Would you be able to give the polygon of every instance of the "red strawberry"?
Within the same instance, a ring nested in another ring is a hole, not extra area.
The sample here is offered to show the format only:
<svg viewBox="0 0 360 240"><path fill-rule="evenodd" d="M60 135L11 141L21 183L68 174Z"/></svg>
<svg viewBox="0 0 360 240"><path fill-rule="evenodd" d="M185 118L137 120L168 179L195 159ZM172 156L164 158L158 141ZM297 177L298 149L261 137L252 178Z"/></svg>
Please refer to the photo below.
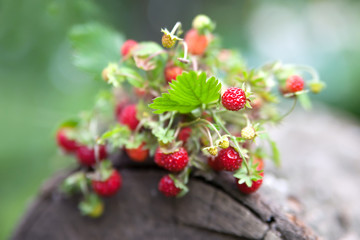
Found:
<svg viewBox="0 0 360 240"><path fill-rule="evenodd" d="M304 81L303 78L297 75L291 75L286 81L286 87L288 90L289 91L293 93L299 91L303 90L304 85Z"/></svg>
<svg viewBox="0 0 360 240"><path fill-rule="evenodd" d="M161 167L165 166L164 165L163 155L165 155L162 152L160 147L159 146L156 150L154 157L154 160L157 165Z"/></svg>
<svg viewBox="0 0 360 240"><path fill-rule="evenodd" d="M158 188L161 193L167 197L173 197L179 194L181 190L181 189L176 187L174 181L167 175L162 177L158 185Z"/></svg>
<svg viewBox="0 0 360 240"><path fill-rule="evenodd" d="M239 184L238 181L238 179L236 179L238 189L243 193L246 194L250 194L258 190L262 184L263 180L263 178L261 179L256 181L252 181L252 186L250 187L247 186L246 183ZM264 174L262 173L259 174L262 176L264 176Z"/></svg>
<svg viewBox="0 0 360 240"><path fill-rule="evenodd" d="M246 183L239 184L238 181L238 179L236 179L237 181L237 185L239 190L244 193L247 194L253 193L254 192L258 189L259 189L262 184L263 180L264 179L256 180L258 181L253 181L252 186L249 188L246 184ZM264 163L262 159L258 158L254 158L253 163L254 165L258 163L258 165L255 169L259 171L264 169ZM264 172L260 173L261 176L264 176Z"/></svg>
<svg viewBox="0 0 360 240"><path fill-rule="evenodd" d="M138 43L134 40L130 39L125 41L121 48L121 54L124 58L125 57L131 52L132 49L133 51L134 47L136 47Z"/></svg>
<svg viewBox="0 0 360 240"><path fill-rule="evenodd" d="M186 143L190 136L192 132L192 129L189 127L185 127L181 129L178 136L179 140L183 141L184 145Z"/></svg>
<svg viewBox="0 0 360 240"><path fill-rule="evenodd" d="M131 130L135 130L137 126L139 123L139 121L136 116L137 113L136 108L136 104L130 104L132 105L127 105L122 111L120 115L119 117L118 115L118 121L123 124L127 125Z"/></svg>
<svg viewBox="0 0 360 240"><path fill-rule="evenodd" d="M121 188L122 184L122 178L120 174L115 170L114 169L112 173L110 176L107 180L104 181L92 180L92 186L94 191L99 195L105 197L109 197L115 194Z"/></svg>
<svg viewBox="0 0 360 240"><path fill-rule="evenodd" d="M66 152L71 153L76 151L78 147L78 143L74 140L69 139L67 136L67 131L72 130L68 128L62 128L58 130L56 137L57 142L58 146Z"/></svg>
<svg viewBox="0 0 360 240"><path fill-rule="evenodd" d="M176 78L177 76L182 74L183 69L177 66L167 66L164 71L165 80L169 83L173 81L171 80L176 80Z"/></svg>
<svg viewBox="0 0 360 240"><path fill-rule="evenodd" d="M209 42L206 36L204 35L200 35L197 30L193 29L192 29L188 31L185 36L185 41L187 44L189 53L193 54L194 55L200 55L204 54Z"/></svg>
<svg viewBox="0 0 360 240"><path fill-rule="evenodd" d="M146 93L146 89L144 88L135 88L137 87L133 88L134 93L139 97L144 97Z"/></svg>
<svg viewBox="0 0 360 240"><path fill-rule="evenodd" d="M241 165L243 160L239 155L239 154L233 147L229 147L225 149L221 149L218 154L218 158L221 166L222 166L224 170L229 171L234 171L240 168Z"/></svg>
<svg viewBox="0 0 360 240"><path fill-rule="evenodd" d="M253 163L254 165L258 163L258 165L256 169L259 171L264 169L264 164L263 159L259 158L254 158Z"/></svg>
<svg viewBox="0 0 360 240"><path fill-rule="evenodd" d="M177 151L167 154L163 153L160 148L158 148L155 154L155 163L171 172L177 172L181 171L185 168L188 163L188 154L186 150L182 147L180 147Z"/></svg>
<svg viewBox="0 0 360 240"><path fill-rule="evenodd" d="M121 114L124 108L128 105L129 101L129 99L125 98L123 99L116 104L115 110L115 114L116 118L120 118L119 117Z"/></svg>
<svg viewBox="0 0 360 240"><path fill-rule="evenodd" d="M219 171L223 170L223 167L220 162L218 157L209 157L208 160L208 165L215 171Z"/></svg>
<svg viewBox="0 0 360 240"><path fill-rule="evenodd" d="M244 107L246 103L246 98L245 93L242 89L235 87L231 87L226 90L222 96L222 103L224 107L228 110L233 111L237 111L243 108L245 108Z"/></svg>
<svg viewBox="0 0 360 240"><path fill-rule="evenodd" d="M95 152L94 148L90 148L86 146L81 146L77 149L76 153L79 164L80 163L83 165L87 166L91 166L96 163L95 156ZM106 148L104 145L99 145L99 160L102 160L106 158L107 157L107 153Z"/></svg>
<svg viewBox="0 0 360 240"><path fill-rule="evenodd" d="M145 143L142 143L138 148L128 149L130 148L125 148L125 150L127 154L133 161L138 162L142 162L146 160L146 159L149 155L149 150L145 148L144 147Z"/></svg>

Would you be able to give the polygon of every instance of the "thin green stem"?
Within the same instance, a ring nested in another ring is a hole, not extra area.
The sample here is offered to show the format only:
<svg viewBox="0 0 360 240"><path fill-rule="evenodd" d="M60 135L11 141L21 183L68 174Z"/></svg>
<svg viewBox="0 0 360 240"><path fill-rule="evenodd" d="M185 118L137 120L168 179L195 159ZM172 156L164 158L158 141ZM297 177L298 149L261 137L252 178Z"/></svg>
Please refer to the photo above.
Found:
<svg viewBox="0 0 360 240"><path fill-rule="evenodd" d="M170 31L171 36L172 34L173 36L178 28L179 27L181 27L181 22L177 22L174 26L171 32Z"/></svg>
<svg viewBox="0 0 360 240"><path fill-rule="evenodd" d="M251 170L249 166L248 167L247 158L246 160L245 156L241 150L241 149L237 141L235 136L233 136L223 124L213 111L211 111L211 114L216 123L230 136L230 138L234 144L235 146L235 147L243 160L243 164L244 163L247 170L248 175L251 175Z"/></svg>
<svg viewBox="0 0 360 240"><path fill-rule="evenodd" d="M278 119L275 121L280 121L282 120L286 117L294 110L297 103L297 97L295 96L293 104L289 111Z"/></svg>
<svg viewBox="0 0 360 240"><path fill-rule="evenodd" d="M200 119L200 121L209 125L210 125L219 137L219 138L223 137L221 135L214 125L210 122L205 119Z"/></svg>
<svg viewBox="0 0 360 240"><path fill-rule="evenodd" d="M167 133L171 126L173 122L175 114L175 112L172 112L171 115L169 123L166 129L165 133Z"/></svg>

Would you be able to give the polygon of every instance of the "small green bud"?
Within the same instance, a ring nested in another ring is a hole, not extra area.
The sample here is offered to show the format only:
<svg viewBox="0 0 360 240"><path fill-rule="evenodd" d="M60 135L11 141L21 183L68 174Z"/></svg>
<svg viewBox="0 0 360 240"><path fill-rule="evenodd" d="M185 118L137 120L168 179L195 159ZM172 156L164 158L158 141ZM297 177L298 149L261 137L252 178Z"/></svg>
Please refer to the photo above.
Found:
<svg viewBox="0 0 360 240"><path fill-rule="evenodd" d="M313 81L315 82L310 82L309 85L309 87L311 91L312 92L316 94L320 93L325 87L325 84L322 82L317 82Z"/></svg>
<svg viewBox="0 0 360 240"><path fill-rule="evenodd" d="M208 16L201 14L195 17L192 23L192 27L197 30L201 33L203 33L206 31L212 32L214 30L215 26L215 25Z"/></svg>
<svg viewBox="0 0 360 240"><path fill-rule="evenodd" d="M213 156L217 156L218 152L217 147L214 146L206 148L210 155L211 154Z"/></svg>
<svg viewBox="0 0 360 240"><path fill-rule="evenodd" d="M227 138L223 138L225 139L221 139L218 144L219 144L219 147L223 149L225 149L229 147L229 140L228 142Z"/></svg>

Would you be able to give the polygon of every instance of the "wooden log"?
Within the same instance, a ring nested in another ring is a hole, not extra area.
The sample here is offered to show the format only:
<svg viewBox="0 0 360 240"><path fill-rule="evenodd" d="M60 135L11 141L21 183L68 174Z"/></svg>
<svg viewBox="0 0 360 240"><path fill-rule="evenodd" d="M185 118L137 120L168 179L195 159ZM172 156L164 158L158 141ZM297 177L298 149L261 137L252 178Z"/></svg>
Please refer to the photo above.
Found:
<svg viewBox="0 0 360 240"><path fill-rule="evenodd" d="M279 205L259 192L246 197L238 192L233 178L226 173L218 174L210 182L201 176L193 176L189 185L190 191L184 198L167 198L161 195L157 189L158 180L166 173L155 167L150 163L143 165L131 163L123 156L119 156L120 161L116 164L123 177L123 187L116 196L105 200L106 209L104 215L97 220L82 216L77 209L77 199L67 197L60 192L58 187L61 182L70 172L59 174L47 182L13 234L12 239L19 240L35 239L39 240L60 239L74 239L78 240L87 239L217 239L263 239L268 240L291 239L317 239L317 236L294 215L284 212Z"/></svg>

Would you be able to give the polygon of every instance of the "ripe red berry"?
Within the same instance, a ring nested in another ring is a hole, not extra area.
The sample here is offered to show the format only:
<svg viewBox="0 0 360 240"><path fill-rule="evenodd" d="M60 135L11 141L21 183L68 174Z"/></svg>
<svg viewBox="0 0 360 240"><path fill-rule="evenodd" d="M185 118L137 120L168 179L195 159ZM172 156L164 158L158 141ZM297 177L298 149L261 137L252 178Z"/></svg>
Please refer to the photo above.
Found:
<svg viewBox="0 0 360 240"><path fill-rule="evenodd" d="M224 107L228 110L233 111L237 111L243 108L245 108L244 107L246 103L246 97L245 93L242 89L235 87L231 87L226 90L222 96L222 103Z"/></svg>
<svg viewBox="0 0 360 240"><path fill-rule="evenodd" d="M162 177L158 185L158 188L161 193L167 197L173 197L179 194L181 190L181 189L176 187L174 181L167 175Z"/></svg>
<svg viewBox="0 0 360 240"><path fill-rule="evenodd" d="M184 145L185 144L191 135L192 131L193 130L189 127L185 127L181 129L178 136L179 140L183 141Z"/></svg>
<svg viewBox="0 0 360 240"><path fill-rule="evenodd" d="M139 121L136 116L137 112L136 108L136 104L130 104L132 105L127 105L122 111L119 117L118 116L118 121L123 124L127 125L131 130L135 130L137 126L139 123Z"/></svg>
<svg viewBox="0 0 360 240"><path fill-rule="evenodd" d="M215 171L222 171L223 169L223 167L220 162L218 157L209 157L208 160L208 165Z"/></svg>
<svg viewBox="0 0 360 240"><path fill-rule="evenodd" d="M146 160L149 155L149 150L145 148L144 147L145 143L142 143L138 148L128 149L130 148L125 148L125 150L130 159L131 159L136 162L142 162Z"/></svg>
<svg viewBox="0 0 360 240"><path fill-rule="evenodd" d="M299 91L303 90L304 85L304 81L303 78L297 75L291 75L286 81L286 87L289 91L293 93Z"/></svg>
<svg viewBox="0 0 360 240"><path fill-rule="evenodd" d="M182 74L183 69L177 66L167 66L164 71L165 80L170 83L171 82L176 79L177 76Z"/></svg>
<svg viewBox="0 0 360 240"><path fill-rule="evenodd" d="M259 171L264 169L264 163L263 159L259 158L254 158L253 163L253 164L257 164L258 162L258 165L256 169Z"/></svg>
<svg viewBox="0 0 360 240"><path fill-rule="evenodd" d="M221 149L218 154L218 158L220 163L224 170L229 171L234 171L240 168L241 165L243 160L239 155L239 154L233 147L229 147L225 149Z"/></svg>
<svg viewBox="0 0 360 240"><path fill-rule="evenodd" d="M177 172L181 171L185 168L188 163L188 154L186 150L182 147L180 147L177 151L167 154L163 153L160 148L158 148L155 154L155 163L169 171L173 172Z"/></svg>
<svg viewBox="0 0 360 240"><path fill-rule="evenodd" d="M71 153L76 151L78 147L78 143L74 140L68 138L67 135L67 131L71 129L66 128L62 128L58 130L56 137L57 142L58 146L66 152Z"/></svg>
<svg viewBox="0 0 360 240"><path fill-rule="evenodd" d="M92 186L94 191L99 195L105 197L109 197L113 195L121 188L122 184L122 178L120 174L115 170L114 169L112 173L110 176L107 180L104 181L92 180Z"/></svg>
<svg viewBox="0 0 360 240"><path fill-rule="evenodd" d="M133 48L134 50L134 47L136 47L138 43L134 40L130 39L125 41L121 48L121 54L124 58L125 57L130 53Z"/></svg>
<svg viewBox="0 0 360 240"><path fill-rule="evenodd" d="M238 190L245 194L250 194L258 190L262 184L263 180L263 178L256 181L252 181L252 186L250 187L247 186L246 183L239 184L238 181L238 179L236 179L237 183ZM264 176L264 174L262 173L259 174L262 176Z"/></svg>
<svg viewBox="0 0 360 240"><path fill-rule="evenodd" d="M204 54L209 42L206 36L204 35L200 35L197 30L193 29L192 29L188 31L185 36L185 41L187 44L189 53L193 54L194 55L200 55Z"/></svg>
<svg viewBox="0 0 360 240"><path fill-rule="evenodd" d="M157 165L161 167L165 166L164 165L164 160L163 156L164 154L162 152L160 147L159 146L156 150L154 157L154 160Z"/></svg>
<svg viewBox="0 0 360 240"><path fill-rule="evenodd" d="M87 146L79 146L76 152L76 155L79 163L86 166L91 166L95 164L96 162L95 156L95 152L94 148L90 148ZM107 153L106 148L104 145L99 145L99 160L102 160L106 158L107 157Z"/></svg>
<svg viewBox="0 0 360 240"><path fill-rule="evenodd" d="M142 88L136 88L136 86L133 90L136 95L136 96L140 97L144 97L146 93L146 89Z"/></svg>

